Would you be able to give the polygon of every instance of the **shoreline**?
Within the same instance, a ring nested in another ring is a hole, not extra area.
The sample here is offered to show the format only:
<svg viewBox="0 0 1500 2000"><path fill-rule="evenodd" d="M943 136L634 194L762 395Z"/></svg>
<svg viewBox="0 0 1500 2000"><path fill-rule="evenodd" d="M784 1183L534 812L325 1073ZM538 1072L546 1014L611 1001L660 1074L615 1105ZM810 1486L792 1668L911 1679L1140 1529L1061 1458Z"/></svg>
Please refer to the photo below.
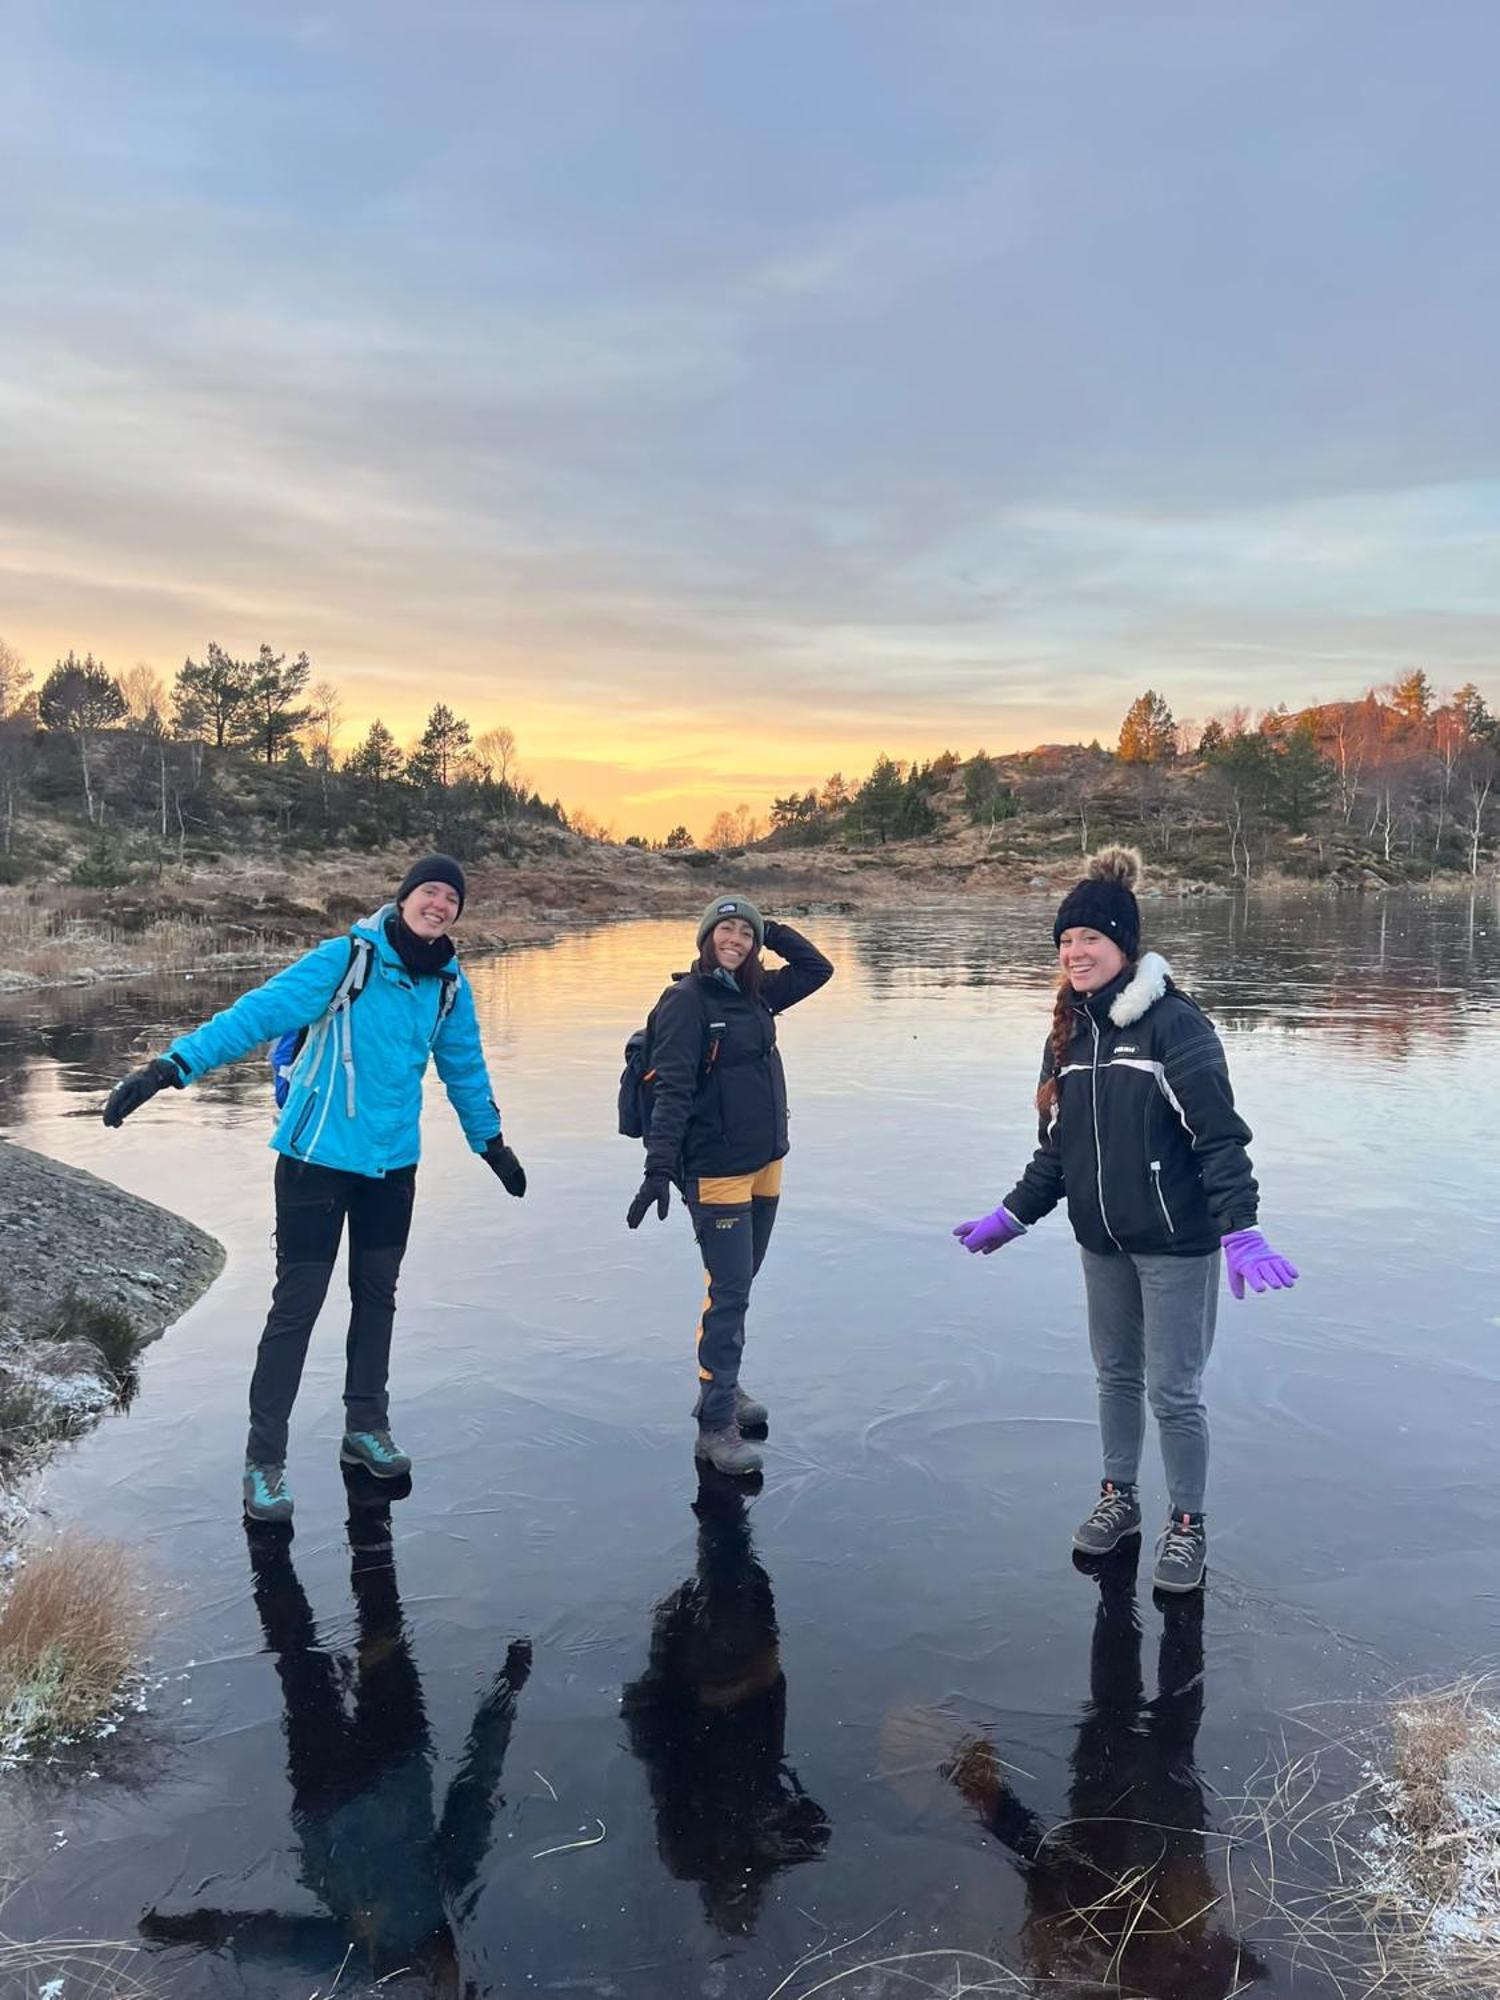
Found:
<svg viewBox="0 0 1500 2000"><path fill-rule="evenodd" d="M18 1548L37 1509L39 1482L58 1451L122 1406L127 1397L100 1350L79 1329L79 1306L127 1315L136 1348L153 1343L207 1291L224 1267L225 1251L215 1238L180 1216L91 1174L0 1137L0 1390L8 1411L24 1410L29 1428L11 1439L12 1452L0 1455L0 1577L14 1568Z"/></svg>
<svg viewBox="0 0 1500 2000"><path fill-rule="evenodd" d="M861 915L923 907L960 910L1003 900L1056 897L1076 880L1079 856L1040 858L1021 864L982 854L960 857L894 844L870 853L790 848L679 855L606 848L520 864L476 863L469 869L472 919L457 936L461 954L473 960L550 944L579 931L648 918L681 917L713 890L742 891L786 916ZM212 976L275 970L370 910L383 871L379 857L347 856L303 872L295 896L263 866L160 885L152 894L84 891L53 883L0 891L1 1001L47 991L99 986L177 974ZM1152 865L1142 897L1153 902L1287 896L1493 894L1496 878L1447 874L1421 882L1388 882L1376 875L1303 877L1268 872L1246 887L1202 880Z"/></svg>

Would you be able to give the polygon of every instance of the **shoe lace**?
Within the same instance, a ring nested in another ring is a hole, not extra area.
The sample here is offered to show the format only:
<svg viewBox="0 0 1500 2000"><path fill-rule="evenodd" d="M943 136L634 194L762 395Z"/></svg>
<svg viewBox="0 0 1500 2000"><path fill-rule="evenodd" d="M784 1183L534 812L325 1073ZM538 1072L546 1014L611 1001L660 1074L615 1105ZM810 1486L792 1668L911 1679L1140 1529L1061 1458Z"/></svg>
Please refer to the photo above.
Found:
<svg viewBox="0 0 1500 2000"><path fill-rule="evenodd" d="M1165 1562L1190 1567L1196 1562L1201 1551L1203 1529L1190 1522L1181 1522L1174 1519L1163 1532L1157 1543L1158 1558Z"/></svg>
<svg viewBox="0 0 1500 2000"><path fill-rule="evenodd" d="M269 1500L279 1500L286 1497L285 1466L257 1466L256 1475Z"/></svg>
<svg viewBox="0 0 1500 2000"><path fill-rule="evenodd" d="M1110 1530L1133 1510L1134 1502L1131 1496L1116 1488L1101 1493L1090 1518L1092 1523Z"/></svg>

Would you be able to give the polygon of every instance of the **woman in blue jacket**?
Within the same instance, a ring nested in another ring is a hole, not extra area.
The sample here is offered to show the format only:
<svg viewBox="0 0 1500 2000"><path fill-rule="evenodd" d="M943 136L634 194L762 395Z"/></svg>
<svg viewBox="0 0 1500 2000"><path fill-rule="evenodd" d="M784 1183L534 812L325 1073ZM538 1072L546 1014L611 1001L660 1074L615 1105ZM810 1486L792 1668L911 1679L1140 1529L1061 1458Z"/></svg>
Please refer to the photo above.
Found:
<svg viewBox="0 0 1500 2000"><path fill-rule="evenodd" d="M515 1197L526 1193L525 1171L503 1138L482 1050L471 988L457 964L450 930L465 905L463 869L450 856L430 855L412 864L393 901L254 989L115 1087L102 1116L114 1128L165 1086L181 1088L265 1043L277 1044L278 1100L285 1082L284 1105L270 1146L276 1151L276 1282L251 1384L243 1508L252 1520L289 1522L294 1508L285 1470L288 1426L313 1325L324 1300L348 1219L350 1304L342 1459L386 1480L405 1476L412 1464L389 1430L387 1381L397 1279L409 1232L418 1155L423 1076L432 1057L469 1142Z"/></svg>

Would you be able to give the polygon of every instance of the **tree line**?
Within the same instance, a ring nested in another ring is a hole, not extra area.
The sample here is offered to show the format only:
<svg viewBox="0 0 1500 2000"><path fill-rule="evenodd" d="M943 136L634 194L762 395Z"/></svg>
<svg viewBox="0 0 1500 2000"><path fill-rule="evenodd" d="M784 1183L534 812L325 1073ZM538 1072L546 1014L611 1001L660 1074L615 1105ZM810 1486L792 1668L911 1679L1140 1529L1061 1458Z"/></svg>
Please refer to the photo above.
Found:
<svg viewBox="0 0 1500 2000"><path fill-rule="evenodd" d="M1163 859L1191 862L1246 883L1272 858L1293 872L1322 873L1338 863L1368 857L1404 874L1447 868L1478 874L1493 820L1500 777L1500 724L1473 683L1440 697L1423 670L1414 670L1383 691L1290 712L1284 703L1257 716L1241 706L1201 723L1176 720L1164 695L1148 688L1129 705L1115 746L1058 745L1002 757L946 751L926 762L881 756L867 777L852 785L836 772L820 787L774 799L770 835L777 844L873 846L922 837L955 820L984 828L991 843L1003 822L1019 818L1072 822L1083 850L1104 834L1130 835Z"/></svg>
<svg viewBox="0 0 1500 2000"><path fill-rule="evenodd" d="M1473 682L1444 695L1419 668L1360 699L1178 721L1162 693L1148 688L1128 705L1115 745L1056 745L1006 756L948 751L928 760L879 757L866 777L850 783L843 774L772 800L768 823L747 805L717 813L698 842L681 823L659 842L632 835L625 844L673 851L778 844L878 847L968 823L992 846L1009 820L1074 827L1081 848L1104 834L1127 834L1159 857L1247 882L1269 862L1314 874L1362 858L1404 875L1448 867L1477 875L1490 838L1500 780L1500 725ZM74 875L108 877L122 839L151 836L165 849L206 851L236 832L293 846L378 846L396 838L427 837L467 853L506 847L524 821L611 837L590 815L541 798L519 767L515 734L504 726L477 733L448 703L435 702L419 735L404 744L377 718L354 748L340 749L341 693L308 659L265 646L243 659L214 643L184 662L170 685L144 663L116 676L90 653L60 658L37 686L16 650L0 641L0 862L14 875L27 802L56 811L80 805L94 845Z"/></svg>
<svg viewBox="0 0 1500 2000"><path fill-rule="evenodd" d="M519 768L515 735L505 726L478 733L448 703L435 702L418 737L403 745L379 718L352 750L338 748L342 703L336 684L316 679L306 651L291 657L263 644L254 658L237 658L216 643L185 661L170 684L144 663L116 676L90 653L60 658L38 685L15 649L0 641L0 851L14 876L27 803L58 813L76 801L93 836L89 855L75 869L75 880L123 879L122 844L150 836L183 858L239 832L306 847L366 846L419 835L465 852L504 847L520 823L568 825L561 803L544 801Z"/></svg>

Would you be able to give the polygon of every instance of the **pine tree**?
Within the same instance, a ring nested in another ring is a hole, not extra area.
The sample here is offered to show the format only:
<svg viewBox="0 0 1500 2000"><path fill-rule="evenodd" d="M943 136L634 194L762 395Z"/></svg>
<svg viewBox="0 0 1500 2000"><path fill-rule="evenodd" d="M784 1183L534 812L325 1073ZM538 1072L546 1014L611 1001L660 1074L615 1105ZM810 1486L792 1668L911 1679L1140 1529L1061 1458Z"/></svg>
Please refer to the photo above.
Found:
<svg viewBox="0 0 1500 2000"><path fill-rule="evenodd" d="M416 750L409 759L408 774L414 782L446 791L459 775L461 761L471 742L469 724L442 702L432 709Z"/></svg>
<svg viewBox="0 0 1500 2000"><path fill-rule="evenodd" d="M1176 725L1165 699L1149 688L1132 703L1122 724L1118 746L1118 757L1124 763L1158 763L1170 761L1176 754Z"/></svg>
<svg viewBox="0 0 1500 2000"><path fill-rule="evenodd" d="M399 780L405 759L393 736L378 717L371 725L364 740L348 759L345 768L350 776L363 783L368 784L377 797L383 789Z"/></svg>
<svg viewBox="0 0 1500 2000"><path fill-rule="evenodd" d="M898 765L887 755L878 758L870 775L861 787L854 802L864 827L875 834L881 844L885 844L899 825L906 796L904 782Z"/></svg>
<svg viewBox="0 0 1500 2000"><path fill-rule="evenodd" d="M224 749L234 729L238 715L249 697L253 668L249 663L231 658L221 647L210 641L203 663L188 658L175 678L173 698L179 732L190 737L205 733L219 750Z"/></svg>
<svg viewBox="0 0 1500 2000"><path fill-rule="evenodd" d="M257 660L248 671L241 714L244 738L268 764L274 764L298 731L305 727L313 714L310 705L294 706L308 685L313 668L305 651L288 666L284 655L275 655L269 646L262 643Z"/></svg>
<svg viewBox="0 0 1500 2000"><path fill-rule="evenodd" d="M90 652L81 663L71 650L65 660L58 661L41 688L38 698L38 713L43 726L75 735L79 750L86 815L91 826L102 817L95 794L91 758L91 738L96 731L120 722L127 712L127 701L118 683L101 662L96 662Z"/></svg>

